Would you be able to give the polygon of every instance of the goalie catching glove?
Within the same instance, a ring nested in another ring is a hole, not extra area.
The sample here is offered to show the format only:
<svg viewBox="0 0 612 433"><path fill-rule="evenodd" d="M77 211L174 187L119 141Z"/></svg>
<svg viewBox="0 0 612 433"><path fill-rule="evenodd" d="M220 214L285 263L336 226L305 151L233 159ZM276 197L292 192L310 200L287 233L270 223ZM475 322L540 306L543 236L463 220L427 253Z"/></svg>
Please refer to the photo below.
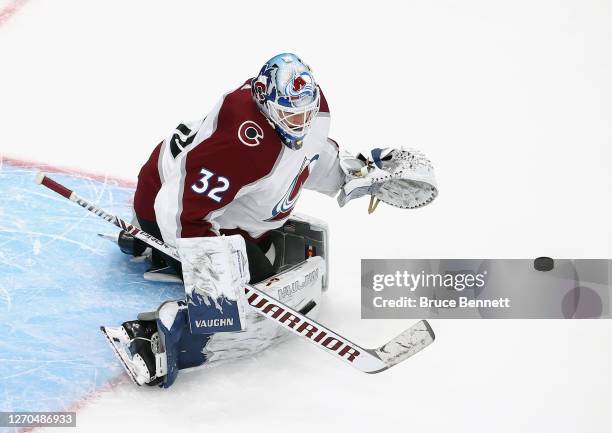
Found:
<svg viewBox="0 0 612 433"><path fill-rule="evenodd" d="M415 149L374 148L370 153L369 157L359 154L355 157L345 152L340 153L340 165L347 179L340 192L337 199L341 207L351 200L370 194L371 198L368 210L370 214L376 209L378 202L382 201L395 207L411 209L424 206L432 202L436 198L438 191L433 167L427 156Z"/></svg>

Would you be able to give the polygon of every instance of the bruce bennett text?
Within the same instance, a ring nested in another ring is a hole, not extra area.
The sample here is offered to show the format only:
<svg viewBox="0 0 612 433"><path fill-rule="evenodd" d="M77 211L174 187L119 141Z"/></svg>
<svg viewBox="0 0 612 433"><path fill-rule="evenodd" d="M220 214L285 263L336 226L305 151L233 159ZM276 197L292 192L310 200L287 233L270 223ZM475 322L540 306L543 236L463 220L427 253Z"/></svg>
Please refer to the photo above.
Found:
<svg viewBox="0 0 612 433"><path fill-rule="evenodd" d="M373 298L373 306L376 308L510 308L511 302L509 298L485 299L471 299L467 297L459 297L456 299L431 299L425 296L415 297L409 297L403 296L399 298L391 299L386 299L379 296Z"/></svg>

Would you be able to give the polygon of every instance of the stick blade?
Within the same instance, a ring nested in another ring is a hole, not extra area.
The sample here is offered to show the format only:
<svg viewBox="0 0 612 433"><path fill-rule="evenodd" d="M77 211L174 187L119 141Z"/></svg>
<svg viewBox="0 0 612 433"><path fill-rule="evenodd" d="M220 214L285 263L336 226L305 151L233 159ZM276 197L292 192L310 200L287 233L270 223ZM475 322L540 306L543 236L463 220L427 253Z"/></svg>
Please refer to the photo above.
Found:
<svg viewBox="0 0 612 433"><path fill-rule="evenodd" d="M435 339L435 335L431 327L427 321L423 320L418 322L385 344L378 348L373 350L377 357L386 364L386 368L371 373L377 373L385 370L411 357L431 344Z"/></svg>

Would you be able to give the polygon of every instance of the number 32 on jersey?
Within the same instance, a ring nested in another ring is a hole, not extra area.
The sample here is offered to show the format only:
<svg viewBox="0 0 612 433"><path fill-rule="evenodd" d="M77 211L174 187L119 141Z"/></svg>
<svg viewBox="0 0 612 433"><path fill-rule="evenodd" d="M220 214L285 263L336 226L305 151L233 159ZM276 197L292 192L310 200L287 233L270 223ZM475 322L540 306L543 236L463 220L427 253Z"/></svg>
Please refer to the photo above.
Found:
<svg viewBox="0 0 612 433"><path fill-rule="evenodd" d="M202 177L190 187L196 194L206 194L208 197L216 202L221 202L224 193L228 190L230 183L227 177L219 176L203 167L200 171Z"/></svg>

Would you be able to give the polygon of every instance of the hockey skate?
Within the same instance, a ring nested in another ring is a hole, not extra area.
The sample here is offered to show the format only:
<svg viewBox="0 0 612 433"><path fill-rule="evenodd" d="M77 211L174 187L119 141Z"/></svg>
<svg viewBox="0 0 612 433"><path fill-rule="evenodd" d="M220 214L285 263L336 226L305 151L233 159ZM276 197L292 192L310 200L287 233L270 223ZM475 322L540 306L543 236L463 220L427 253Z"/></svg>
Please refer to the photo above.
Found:
<svg viewBox="0 0 612 433"><path fill-rule="evenodd" d="M159 384L166 373L166 359L155 321L138 320L126 322L120 327L100 327L111 347L118 357L131 380L139 386L145 384L153 386Z"/></svg>
<svg viewBox="0 0 612 433"><path fill-rule="evenodd" d="M150 268L143 274L143 278L148 281L168 283L182 283L181 279L176 272L171 266L167 265L163 258L158 254L152 253L151 248L146 247L141 241L137 241L132 235L123 230L116 234L99 234L97 235L119 246L120 250L125 254L133 256L133 260L140 259L149 261L151 264Z"/></svg>

